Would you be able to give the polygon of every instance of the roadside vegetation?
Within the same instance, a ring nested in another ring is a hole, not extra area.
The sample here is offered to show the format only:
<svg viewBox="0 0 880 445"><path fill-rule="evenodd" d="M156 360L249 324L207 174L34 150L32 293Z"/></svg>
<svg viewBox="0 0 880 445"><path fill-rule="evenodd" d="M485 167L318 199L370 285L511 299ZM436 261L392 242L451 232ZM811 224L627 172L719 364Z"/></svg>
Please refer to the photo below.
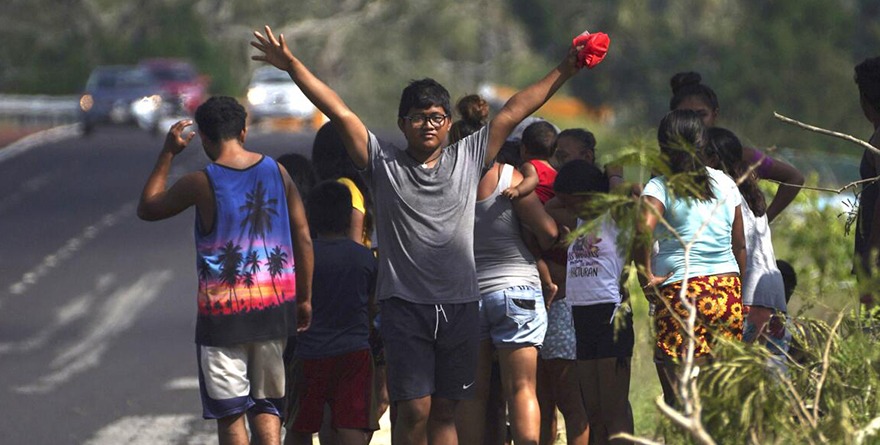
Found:
<svg viewBox="0 0 880 445"><path fill-rule="evenodd" d="M636 341L630 397L636 422L635 435L643 443L764 444L813 443L880 443L880 351L875 347L880 337L877 320L860 313L858 288L852 270L853 221L856 186L842 191L844 205L832 203L839 190L814 190L822 181L813 173L794 203L771 225L777 258L786 260L794 266L798 279L797 287L789 306L789 318L794 324L795 349L787 358L788 371L784 374L767 365L770 355L766 348L737 342L725 342L717 348L715 363L698 368L688 383L693 389L691 410L662 406L661 391L652 360L653 337L648 305L631 270L630 289L636 324ZM615 151L606 146L603 161L626 165L627 179L643 184L652 171L662 171L661 161L652 133L616 140L610 135L604 136L623 147ZM619 197L592 204L603 208L636 206L630 197ZM762 183L769 197L775 192L776 184Z"/></svg>

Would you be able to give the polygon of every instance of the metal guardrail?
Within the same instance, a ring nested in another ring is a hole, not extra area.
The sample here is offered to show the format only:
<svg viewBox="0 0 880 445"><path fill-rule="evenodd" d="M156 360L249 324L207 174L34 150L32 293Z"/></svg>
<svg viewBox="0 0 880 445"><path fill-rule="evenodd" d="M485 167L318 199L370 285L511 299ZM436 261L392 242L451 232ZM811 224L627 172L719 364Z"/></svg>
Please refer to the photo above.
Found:
<svg viewBox="0 0 880 445"><path fill-rule="evenodd" d="M0 95L0 122L9 122L24 125L59 125L77 122L79 117L79 96L18 95Z"/></svg>

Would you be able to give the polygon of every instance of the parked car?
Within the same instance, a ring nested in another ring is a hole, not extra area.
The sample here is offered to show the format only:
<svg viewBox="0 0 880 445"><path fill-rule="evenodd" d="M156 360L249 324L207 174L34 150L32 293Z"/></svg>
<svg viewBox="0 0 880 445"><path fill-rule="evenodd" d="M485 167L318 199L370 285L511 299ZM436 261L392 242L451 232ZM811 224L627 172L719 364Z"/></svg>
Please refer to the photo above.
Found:
<svg viewBox="0 0 880 445"><path fill-rule="evenodd" d="M258 68L253 74L248 88L247 97L249 117L255 122L265 118L280 117L296 118L304 121L313 119L318 111L294 82L290 78L286 72L268 66Z"/></svg>
<svg viewBox="0 0 880 445"><path fill-rule="evenodd" d="M98 124L136 124L144 129L154 129L160 122L162 109L161 89L157 80L146 70L132 66L102 66L94 69L89 77L84 92L79 101L83 131L88 136Z"/></svg>
<svg viewBox="0 0 880 445"><path fill-rule="evenodd" d="M198 106L206 100L209 81L208 76L200 75L191 63L183 59L165 58L155 58L142 60L138 65L147 70L159 81L163 94L163 98L167 104L179 105L186 114L192 115Z"/></svg>

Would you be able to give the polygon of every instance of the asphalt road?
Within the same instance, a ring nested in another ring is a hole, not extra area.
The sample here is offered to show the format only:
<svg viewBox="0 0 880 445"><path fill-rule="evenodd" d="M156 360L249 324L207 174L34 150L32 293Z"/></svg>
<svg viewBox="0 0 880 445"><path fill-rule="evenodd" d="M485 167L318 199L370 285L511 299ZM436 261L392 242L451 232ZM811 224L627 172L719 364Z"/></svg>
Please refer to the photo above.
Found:
<svg viewBox="0 0 880 445"><path fill-rule="evenodd" d="M164 138L128 128L101 128L90 139L63 133L15 151L0 149L0 329L0 444L189 444L216 443L214 422L202 421L196 374L194 337L196 284L193 245L193 209L167 221L147 223L136 218L135 209L141 188L156 159ZM246 146L274 157L287 152L309 153L313 133L264 133L251 131ZM197 139L175 160L171 178L202 167L208 162Z"/></svg>

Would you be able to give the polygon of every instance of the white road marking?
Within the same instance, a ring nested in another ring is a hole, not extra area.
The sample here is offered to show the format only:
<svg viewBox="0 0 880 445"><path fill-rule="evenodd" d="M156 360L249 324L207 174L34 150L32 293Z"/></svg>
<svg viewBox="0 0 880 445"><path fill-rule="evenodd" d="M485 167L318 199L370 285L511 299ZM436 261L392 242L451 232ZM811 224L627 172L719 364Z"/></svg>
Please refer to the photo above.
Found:
<svg viewBox="0 0 880 445"><path fill-rule="evenodd" d="M199 382L198 377L182 377L170 381L164 385L164 390L199 390Z"/></svg>
<svg viewBox="0 0 880 445"><path fill-rule="evenodd" d="M81 318L88 314L88 309L92 304L94 296L89 294L85 294L74 299L58 310L55 318L55 322L45 327L35 334L24 340L17 342L8 342L0 343L0 355L7 353L14 352L21 353L35 350L45 345L54 334L64 327Z"/></svg>
<svg viewBox="0 0 880 445"><path fill-rule="evenodd" d="M50 392L79 374L99 366L104 355L113 340L133 325L141 311L147 307L159 294L174 274L169 270L158 272L151 272L144 275L135 283L129 287L113 293L95 313L96 317L86 333L73 344L60 346L61 351L49 365L53 371L39 378L32 383L14 388L18 392L28 394L42 394Z"/></svg>
<svg viewBox="0 0 880 445"><path fill-rule="evenodd" d="M85 245L103 231L115 225L124 217L133 215L136 203L132 201L123 205L114 212L106 214L96 223L87 227L78 235L68 240L64 245L54 252L46 256L40 264L23 274L20 280L8 287L8 293L15 295L21 295L42 278L46 276L51 270L70 258Z"/></svg>
<svg viewBox="0 0 880 445"><path fill-rule="evenodd" d="M53 128L35 133L24 137L0 150L0 162L6 161L37 146L56 142L78 136L81 132L79 124L71 124Z"/></svg>
<svg viewBox="0 0 880 445"><path fill-rule="evenodd" d="M55 334L65 327L70 325L76 321L85 317L89 314L89 308L93 306L96 295L100 295L107 291L115 280L114 274L104 274L98 278L94 291L79 296L72 299L56 311L54 322L50 323L35 334L26 339L16 342L6 342L0 343L0 355L13 352L20 353L29 352L45 346Z"/></svg>

